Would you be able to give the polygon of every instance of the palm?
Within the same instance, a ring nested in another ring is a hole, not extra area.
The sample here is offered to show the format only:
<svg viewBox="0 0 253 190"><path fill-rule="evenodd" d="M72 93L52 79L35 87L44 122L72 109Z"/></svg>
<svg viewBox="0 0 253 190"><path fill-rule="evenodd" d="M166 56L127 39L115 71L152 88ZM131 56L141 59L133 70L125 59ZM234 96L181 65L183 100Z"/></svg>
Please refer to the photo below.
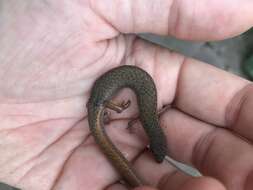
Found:
<svg viewBox="0 0 253 190"><path fill-rule="evenodd" d="M31 15L24 15L22 12L17 16L22 24L14 25L19 29L15 32L7 34L8 44L15 42L15 46L8 46L0 52L6 54L10 51L17 56L12 61L11 66L2 64L0 69L4 77L1 81L1 101L10 103L3 106L9 112L1 117L5 120L1 136L9 133L7 139L2 138L7 149L13 150L13 154L1 156L2 163L7 163L8 167L4 167L0 175L2 180L12 184L16 184L21 187L35 189L50 189L54 187L62 189L81 189L91 187L97 189L103 185L109 185L103 180L99 180L102 183L95 183L102 175L104 160L94 143L89 143L89 131L87 122L85 105L89 96L89 91L95 79L106 70L119 64L122 59L125 45L123 39L104 40L100 42L95 42L101 38L107 39L112 33L116 38L117 34L111 27L105 31L101 30L103 35L95 36L89 31L97 27L90 25L86 26L84 22L97 23L99 19L82 17L83 12L77 13L68 20L65 13L61 14L61 10L65 11L63 7L58 7L56 11L52 13L48 5L34 3L30 6L36 6L43 10L45 15L40 15L31 8ZM109 180L113 174L109 171ZM9 168L9 164L16 165ZM14 142L10 139L17 138ZM56 20L52 23L52 17ZM8 59L3 62L8 63Z"/></svg>

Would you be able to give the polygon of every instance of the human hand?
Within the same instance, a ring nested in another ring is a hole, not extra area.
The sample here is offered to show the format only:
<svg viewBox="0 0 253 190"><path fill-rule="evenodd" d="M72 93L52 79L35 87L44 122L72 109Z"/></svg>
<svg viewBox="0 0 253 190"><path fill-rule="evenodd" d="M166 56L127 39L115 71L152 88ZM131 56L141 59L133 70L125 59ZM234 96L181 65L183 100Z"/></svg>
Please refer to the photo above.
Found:
<svg viewBox="0 0 253 190"><path fill-rule="evenodd" d="M166 35L173 35L179 38L195 40L215 40L234 36L248 29L252 24L252 15L253 1L203 1L195 3L191 1L125 1L61 1L57 0L41 1L25 1L3 0L1 4L0 75L0 119L1 123L0 138L0 181L25 189L47 190L52 189L102 189L125 188L116 181L120 178L98 148L90 134L87 122L86 104L91 87L96 78L106 71L121 64L132 64L147 70L154 79L158 89L158 103L160 108L164 105L173 103L173 107L162 116L161 125L166 133L171 156L178 160L196 166L207 177L193 178L180 173L166 163L156 164L148 152L141 152L145 146L144 141L137 138L143 134L135 126L136 134L130 134L124 127L127 123L126 119L113 121L106 129L114 141L125 154L129 160L134 158L134 165L139 173L153 185L163 189L181 190L186 189L224 189L223 184L228 190L252 189L252 148L251 141L253 137L251 110L253 98L251 84L247 81L205 64L151 44L126 33L149 32ZM133 115L136 108L133 104L129 110L119 116L112 114L112 118ZM123 99L133 95L125 90L118 98Z"/></svg>

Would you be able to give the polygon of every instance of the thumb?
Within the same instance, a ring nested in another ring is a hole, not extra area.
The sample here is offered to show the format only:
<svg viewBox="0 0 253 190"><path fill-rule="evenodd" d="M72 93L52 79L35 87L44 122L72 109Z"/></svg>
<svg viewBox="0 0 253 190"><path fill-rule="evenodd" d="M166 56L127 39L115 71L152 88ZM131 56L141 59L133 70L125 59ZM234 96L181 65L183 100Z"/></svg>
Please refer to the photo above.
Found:
<svg viewBox="0 0 253 190"><path fill-rule="evenodd" d="M252 12L253 6L253 2L248 0L249 1L235 0L231 1L227 0L225 1L215 0L211 1L207 0L198 1L192 0L185 1L179 0L168 0L150 1L142 0L134 1L132 0L123 2L115 0L109 1L92 1L92 6L93 10L120 32L125 33L150 33L174 36L178 38L192 40L216 40L231 37L239 34L250 28L253 23L253 16Z"/></svg>

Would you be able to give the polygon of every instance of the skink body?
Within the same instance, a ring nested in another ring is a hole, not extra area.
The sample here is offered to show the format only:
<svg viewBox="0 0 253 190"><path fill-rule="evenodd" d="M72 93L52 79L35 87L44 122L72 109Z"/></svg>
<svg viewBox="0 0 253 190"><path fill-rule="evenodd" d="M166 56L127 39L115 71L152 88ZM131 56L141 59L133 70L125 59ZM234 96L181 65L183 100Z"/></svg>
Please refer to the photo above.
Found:
<svg viewBox="0 0 253 190"><path fill-rule="evenodd" d="M165 135L159 125L157 107L157 94L155 85L150 75L140 68L133 66L121 66L108 71L96 80L92 89L90 98L87 105L88 109L88 119L91 132L101 149L116 169L123 177L127 183L134 187L144 185L140 177L136 175L136 173L129 162L127 160L111 141L105 131L104 127L103 118L106 105L121 88L129 88L133 90L136 95L139 109L139 118L150 140L150 148L157 162L162 162L167 152L166 141Z"/></svg>

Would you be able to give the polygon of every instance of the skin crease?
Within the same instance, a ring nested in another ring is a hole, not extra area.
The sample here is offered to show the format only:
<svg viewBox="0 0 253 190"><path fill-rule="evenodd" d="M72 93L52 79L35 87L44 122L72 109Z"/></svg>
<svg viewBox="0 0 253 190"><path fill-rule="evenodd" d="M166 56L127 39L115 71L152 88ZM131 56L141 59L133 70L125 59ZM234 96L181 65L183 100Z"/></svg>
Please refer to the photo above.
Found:
<svg viewBox="0 0 253 190"><path fill-rule="evenodd" d="M132 64L146 70L154 78L158 91L158 105L173 104L173 108L162 115L161 124L166 134L170 153L173 158L195 166L207 177L193 178L177 171L167 163L156 164L148 151L143 151L146 142L141 127L133 126L131 135L125 128L129 117L136 115L136 107L133 94L126 90L117 97L118 101L131 98L132 106L119 116L113 112L111 118L121 118L110 123L106 128L107 132L129 160L134 159L134 165L142 177L160 189L181 190L185 189L236 190L248 190L253 188L252 180L253 174L252 124L253 89L251 84L245 80L210 66L138 39L133 33L151 32L191 40L214 40L227 38L242 33L253 25L252 0L197 1L192 0L178 1L165 0L153 1L120 1L50 0L46 1L30 0L25 1L3 0L0 3L0 79L0 169L0 181L25 189L47 190L52 189L126 189L118 183L119 177L100 151L89 134L85 104L88 100L91 87L96 78L113 67L125 64ZM148 187L141 187L137 189L151 189Z"/></svg>

